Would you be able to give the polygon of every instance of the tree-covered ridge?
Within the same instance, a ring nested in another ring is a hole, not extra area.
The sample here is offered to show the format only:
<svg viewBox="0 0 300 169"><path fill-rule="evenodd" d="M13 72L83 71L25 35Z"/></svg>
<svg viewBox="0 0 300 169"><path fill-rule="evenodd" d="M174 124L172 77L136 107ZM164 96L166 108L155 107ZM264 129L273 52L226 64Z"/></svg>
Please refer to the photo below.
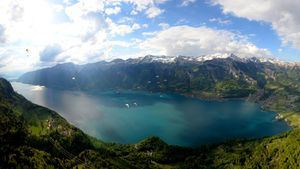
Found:
<svg viewBox="0 0 300 169"><path fill-rule="evenodd" d="M13 165L23 166L18 163L19 158L28 164L32 160L33 163L28 166L28 168L35 167L36 163L42 162L41 165L54 164L51 155L47 153L53 151L57 153L57 149L56 151L48 140L54 139L54 142L58 144L65 144L67 149L72 153L78 153L86 149L93 147L91 140L88 136L78 129L74 127L56 113L48 109L34 104L28 101L22 96L14 92L9 82L3 79L0 79L0 92L1 128L1 138L3 142L1 148L13 148L18 154L12 155L10 151L3 151L9 153L1 157L8 163L3 163L4 168L10 168L11 164L13 168L17 167ZM28 155L33 157L27 158ZM54 165L59 165L58 163ZM18 159L11 158L13 157Z"/></svg>

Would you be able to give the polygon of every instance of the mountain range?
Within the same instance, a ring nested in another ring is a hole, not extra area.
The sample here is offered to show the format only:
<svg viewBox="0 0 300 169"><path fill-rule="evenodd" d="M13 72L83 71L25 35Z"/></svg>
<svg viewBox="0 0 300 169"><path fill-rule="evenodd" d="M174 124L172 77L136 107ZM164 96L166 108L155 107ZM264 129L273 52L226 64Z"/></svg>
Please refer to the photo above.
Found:
<svg viewBox="0 0 300 169"><path fill-rule="evenodd" d="M246 97L265 86L267 80L274 80L277 73L282 69L300 69L295 65L291 65L280 62L273 59L241 58L231 54L230 55L190 57L180 56L175 57L159 56L153 56L149 55L141 58L124 60L118 59L108 62L104 61L82 65L77 65L70 63L59 64L53 67L26 73L17 80L20 82L55 88L78 90L88 90L92 89L103 90L126 90L130 89L151 91L156 92L175 92L183 94L198 96L204 98L210 98L212 97L223 98Z"/></svg>

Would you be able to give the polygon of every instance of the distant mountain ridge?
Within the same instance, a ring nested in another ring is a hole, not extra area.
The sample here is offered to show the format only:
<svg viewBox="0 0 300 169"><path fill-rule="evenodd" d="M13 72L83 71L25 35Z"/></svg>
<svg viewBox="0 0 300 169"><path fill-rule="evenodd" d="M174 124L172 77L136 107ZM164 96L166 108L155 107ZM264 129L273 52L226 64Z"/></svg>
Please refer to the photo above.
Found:
<svg viewBox="0 0 300 169"><path fill-rule="evenodd" d="M215 59L223 59L230 58L236 60L242 61L246 61L253 60L251 61L269 62L273 63L280 62L282 62L274 58L268 57L270 58L262 57L240 57L234 54L230 53L222 53L224 54L218 53L214 53L216 54L211 54L196 56L185 56L181 55L177 56L167 56L163 55L159 56L152 55L148 55L134 59L132 60L136 60L142 62L152 62L171 63L175 63L178 61L197 62L202 62Z"/></svg>
<svg viewBox="0 0 300 169"><path fill-rule="evenodd" d="M143 57L134 58L130 58L125 61L129 61L137 63L149 63L153 62L168 63L175 63L179 61L193 62L196 63L203 62L215 59L223 59L230 58L234 60L245 62L249 61L258 62L267 62L280 65L289 65L291 66L296 65L300 66L299 62L288 62L282 61L273 57L252 56L244 57L239 56L232 53L213 53L215 54L211 54L196 56L185 56L181 55L177 56L155 55L147 55ZM122 61L122 59L121 59L117 59L115 60Z"/></svg>
<svg viewBox="0 0 300 169"><path fill-rule="evenodd" d="M104 90L125 90L129 89L150 91L157 92L175 92L184 94L210 98L210 97L225 98L247 97L258 90L263 88L267 80L273 79L275 74L282 69L281 62L272 59L250 58L241 58L232 54L225 54L223 55L208 55L196 57L176 56L156 56L148 55L144 57L124 60L118 59L108 62L104 61L82 65L76 65L72 63L59 64L53 67L26 73L17 80L20 82L55 88L77 90L87 90L91 89Z"/></svg>

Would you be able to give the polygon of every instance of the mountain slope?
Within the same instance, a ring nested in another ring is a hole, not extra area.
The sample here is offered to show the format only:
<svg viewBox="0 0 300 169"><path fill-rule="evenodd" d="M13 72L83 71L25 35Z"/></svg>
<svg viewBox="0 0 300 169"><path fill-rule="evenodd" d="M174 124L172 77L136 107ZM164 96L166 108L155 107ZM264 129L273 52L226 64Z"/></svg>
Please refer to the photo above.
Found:
<svg viewBox="0 0 300 169"><path fill-rule="evenodd" d="M33 104L25 99L24 97L14 92L10 83L3 79L0 79L0 98L1 102L0 106L1 112L1 137L8 146L15 141L21 141L15 146L19 146L15 150L19 153L24 156L25 163L29 162L29 169L31 165L46 165L51 164L56 167L60 167L60 164L55 161L51 160L51 155L42 151L47 150L48 152L57 151L51 148L50 138L54 140L55 143L64 145L67 150L72 153L77 154L86 149L94 147L91 141L92 139L81 131L71 125L64 119L55 112L43 107ZM1 156L5 160L9 160L7 166L21 165L17 163L9 164L15 160L24 160L22 159L10 159L12 154L7 154L7 156ZM32 155L32 164L26 157L28 153ZM10 137L18 137L20 136L24 137L21 139L15 139ZM21 158L18 154L14 158ZM6 137L6 134L13 136ZM75 144L81 145L78 148ZM63 143L67 140L67 144ZM42 155L40 159L40 155Z"/></svg>
<svg viewBox="0 0 300 169"><path fill-rule="evenodd" d="M68 63L55 66L54 67L26 73L17 80L24 83L40 85L57 88L70 89L79 89L84 90L95 89L104 90L129 89L168 92L178 92L184 94L194 95L204 97L216 97L220 98L245 97L254 92L258 89L263 88L266 82L266 78L270 78L274 72L275 66L269 62L261 62L255 58L247 59L241 59L233 55L227 57L215 58L208 60L204 56L200 58L186 57L182 56L176 57L164 57L146 56L142 58L123 60L119 59L111 62L101 62L83 65L76 65Z"/></svg>

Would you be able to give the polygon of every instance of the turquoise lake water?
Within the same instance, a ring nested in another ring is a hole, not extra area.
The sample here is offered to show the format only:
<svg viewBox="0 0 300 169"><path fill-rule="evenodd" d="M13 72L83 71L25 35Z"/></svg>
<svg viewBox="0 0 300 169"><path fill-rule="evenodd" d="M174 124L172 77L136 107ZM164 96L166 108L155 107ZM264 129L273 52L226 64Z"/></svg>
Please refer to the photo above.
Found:
<svg viewBox="0 0 300 169"><path fill-rule="evenodd" d="M277 134L290 129L288 125L283 121L275 121L275 112L262 111L258 105L240 100L226 101L221 102L217 101L205 101L174 94L164 94L144 92L125 91L120 93L113 92L100 92L94 91L87 92L56 90L43 87L13 82L12 84L15 90L34 103L44 106L56 111L70 122L87 133L100 139L108 142L127 143L135 143L150 136L158 136L169 144L173 144L185 146L196 146L202 144L220 142L236 138L255 138Z"/></svg>

